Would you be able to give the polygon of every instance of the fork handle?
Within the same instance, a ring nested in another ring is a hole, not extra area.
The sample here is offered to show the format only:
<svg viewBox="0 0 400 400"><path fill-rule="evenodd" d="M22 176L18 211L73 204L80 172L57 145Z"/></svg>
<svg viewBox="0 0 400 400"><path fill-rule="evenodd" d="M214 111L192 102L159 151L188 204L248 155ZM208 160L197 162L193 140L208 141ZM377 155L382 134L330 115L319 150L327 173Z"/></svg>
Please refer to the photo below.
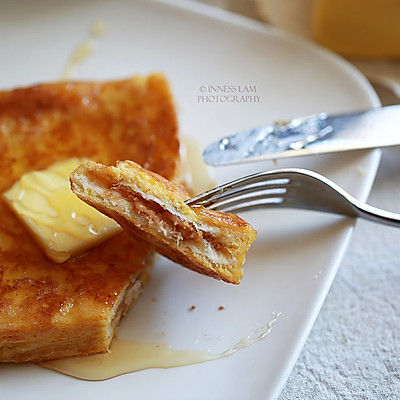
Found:
<svg viewBox="0 0 400 400"><path fill-rule="evenodd" d="M358 217L374 222L382 224L396 227L400 227L400 214L384 210L358 201L354 201L355 211Z"/></svg>

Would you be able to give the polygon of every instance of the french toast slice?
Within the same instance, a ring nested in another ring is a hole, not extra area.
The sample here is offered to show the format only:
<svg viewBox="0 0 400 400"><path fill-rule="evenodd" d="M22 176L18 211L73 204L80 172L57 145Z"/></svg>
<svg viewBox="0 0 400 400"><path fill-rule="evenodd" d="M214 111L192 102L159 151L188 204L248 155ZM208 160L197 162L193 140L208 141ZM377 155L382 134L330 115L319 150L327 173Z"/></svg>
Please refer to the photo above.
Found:
<svg viewBox="0 0 400 400"><path fill-rule="evenodd" d="M209 210L201 206L189 206L183 201L190 197L183 187L173 183L131 161L118 162L116 166L107 167L99 163L89 161L81 165L71 173L70 178L72 191L81 199L115 220L128 232L150 244L160 253L190 269L229 283L238 284L242 276L242 268L246 253L256 236L255 230L246 222L236 215Z"/></svg>
<svg viewBox="0 0 400 400"><path fill-rule="evenodd" d="M107 351L119 320L140 292L147 278L154 254L151 247L123 232L78 256L58 265L48 259L3 199L0 199L0 362L41 361ZM0 193L6 191L26 172L44 169L53 163L73 157L93 159L110 165L120 159L132 159L169 179L177 178L180 164L177 121L173 101L167 81L161 74L107 82L66 82L42 84L0 92Z"/></svg>

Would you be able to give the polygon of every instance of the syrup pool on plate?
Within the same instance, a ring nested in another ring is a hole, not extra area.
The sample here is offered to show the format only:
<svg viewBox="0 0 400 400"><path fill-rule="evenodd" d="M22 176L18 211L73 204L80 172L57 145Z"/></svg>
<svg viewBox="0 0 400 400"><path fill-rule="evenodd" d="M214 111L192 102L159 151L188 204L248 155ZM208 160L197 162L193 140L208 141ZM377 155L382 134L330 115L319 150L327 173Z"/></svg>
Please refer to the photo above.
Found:
<svg viewBox="0 0 400 400"><path fill-rule="evenodd" d="M76 357L45 362L38 365L46 368L81 379L95 381L108 379L120 375L151 368L170 368L200 363L227 357L233 355L238 351L247 347L258 341L267 337L281 314L277 313L266 325L259 329L251 336L244 337L233 346L218 354L215 354L207 350L201 351L189 349L183 350L177 350L164 343L149 343L137 341L114 339L109 352L90 356Z"/></svg>

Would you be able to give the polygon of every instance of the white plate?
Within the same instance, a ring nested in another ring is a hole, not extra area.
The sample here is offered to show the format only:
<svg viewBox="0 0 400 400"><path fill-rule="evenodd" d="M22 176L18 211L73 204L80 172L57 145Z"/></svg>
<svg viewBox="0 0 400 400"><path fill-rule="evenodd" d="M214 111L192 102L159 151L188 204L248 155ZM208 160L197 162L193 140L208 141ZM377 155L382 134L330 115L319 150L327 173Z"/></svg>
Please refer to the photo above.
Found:
<svg viewBox="0 0 400 400"><path fill-rule="evenodd" d="M125 77L135 73L164 72L170 80L178 105L182 133L193 137L203 146L223 135L272 120L287 118L321 111L336 112L379 105L377 98L365 79L353 68L337 57L317 47L259 23L191 2L170 3L137 1L83 1L55 2L51 0L4 2L0 3L0 87L5 88L42 81L56 80L74 48L88 38L90 25L100 18L108 24L108 34L98 39L99 49L77 68L77 79L104 79ZM243 282L237 287L203 277L164 260L157 262L151 283L122 324L119 336L154 341L164 340L179 348L222 350L244 336L250 335L281 313L269 336L228 358L201 364L165 370L153 369L100 382L81 381L30 365L0 367L0 385L3 398L22 398L63 399L88 397L99 399L138 397L144 399L272 399L278 396L305 341L338 268L351 232L352 222L342 218L307 212L268 210L246 214L260 234L249 252ZM330 177L361 199L367 196L379 162L379 153L375 151L279 161L277 166L296 166L314 169ZM198 96L212 95L210 85L247 86L254 87L261 101L250 103L203 103ZM217 169L218 181L225 181L251 171L274 168L273 162ZM187 312L192 305L197 306L193 312Z"/></svg>

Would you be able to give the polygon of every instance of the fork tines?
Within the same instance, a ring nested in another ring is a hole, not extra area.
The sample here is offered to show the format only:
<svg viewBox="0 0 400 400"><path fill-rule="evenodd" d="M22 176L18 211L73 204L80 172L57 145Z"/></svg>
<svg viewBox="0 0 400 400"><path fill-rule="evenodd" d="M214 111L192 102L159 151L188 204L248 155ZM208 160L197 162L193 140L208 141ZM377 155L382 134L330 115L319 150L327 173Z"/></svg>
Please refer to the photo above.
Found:
<svg viewBox="0 0 400 400"><path fill-rule="evenodd" d="M287 186L290 182L289 178L285 177L284 173L281 174L277 173L271 174L267 172L263 172L248 176L217 187L201 194L186 201L187 205L201 205L210 209L227 212L234 212L248 210L261 207L277 205L282 205L285 199L284 196L288 190Z"/></svg>

